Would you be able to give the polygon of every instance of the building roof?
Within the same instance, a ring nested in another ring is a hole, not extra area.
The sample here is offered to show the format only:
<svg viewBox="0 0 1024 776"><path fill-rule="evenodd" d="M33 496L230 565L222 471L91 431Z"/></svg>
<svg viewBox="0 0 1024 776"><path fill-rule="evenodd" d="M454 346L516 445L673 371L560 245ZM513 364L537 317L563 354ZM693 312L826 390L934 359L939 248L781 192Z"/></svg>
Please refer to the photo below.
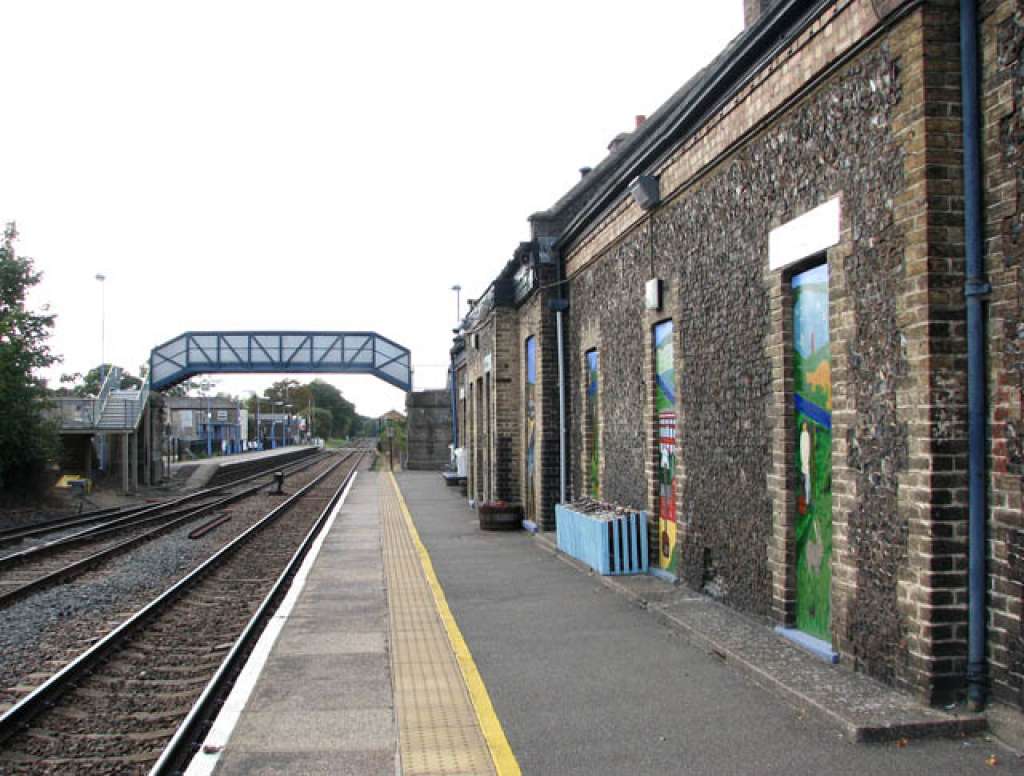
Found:
<svg viewBox="0 0 1024 776"><path fill-rule="evenodd" d="M652 173L683 139L699 129L709 116L745 84L812 19L834 0L778 0L737 36L707 65L687 81L632 132L621 134L612 145L614 149L549 208L529 216L534 238L554 238L554 247L564 249L607 209L626 195L627 187L639 175ZM507 289L512 286L512 278L521 261L522 244L513 255L462 320L461 331L470 331L486 318L495 306L509 302ZM458 356L462 349L458 336L451 355Z"/></svg>
<svg viewBox="0 0 1024 776"><path fill-rule="evenodd" d="M735 38L707 65L685 83L618 146L549 209L531 215L531 223L550 222L558 236L558 245L565 246L589 223L626 192L626 188L638 175L651 173L680 141L699 128L721 103L730 97L803 27L805 20L816 16L832 0L780 0Z"/></svg>

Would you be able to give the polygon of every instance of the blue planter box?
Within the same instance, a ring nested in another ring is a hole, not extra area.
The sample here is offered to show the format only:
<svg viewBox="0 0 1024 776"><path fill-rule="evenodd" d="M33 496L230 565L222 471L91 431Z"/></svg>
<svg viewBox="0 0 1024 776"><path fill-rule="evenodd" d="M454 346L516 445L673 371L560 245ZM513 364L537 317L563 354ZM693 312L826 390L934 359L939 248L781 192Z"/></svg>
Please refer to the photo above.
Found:
<svg viewBox="0 0 1024 776"><path fill-rule="evenodd" d="M602 575L621 575L647 573L648 567L647 516L645 512L636 512L607 519L586 515L561 505L556 505L557 546L559 550L588 565Z"/></svg>

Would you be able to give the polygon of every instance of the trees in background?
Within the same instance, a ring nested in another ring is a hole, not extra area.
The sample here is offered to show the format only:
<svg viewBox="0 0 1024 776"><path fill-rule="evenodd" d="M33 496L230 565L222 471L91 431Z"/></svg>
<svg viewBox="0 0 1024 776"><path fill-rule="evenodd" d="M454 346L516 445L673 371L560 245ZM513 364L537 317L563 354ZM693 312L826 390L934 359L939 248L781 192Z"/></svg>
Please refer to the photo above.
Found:
<svg viewBox="0 0 1024 776"><path fill-rule="evenodd" d="M108 374L113 365L109 364L104 364L90 370L84 375L78 372L62 375L60 379L62 386L53 393L58 396L93 397L97 396L102 386L101 375ZM118 389L138 389L142 387L143 377L138 377L123 369ZM180 395L186 395L183 391Z"/></svg>
<svg viewBox="0 0 1024 776"><path fill-rule="evenodd" d="M269 409L266 403L262 404L263 412L278 412L281 408L279 403L291 405L293 413L303 416L309 420L312 412L313 433L322 438L376 435L376 421L357 414L353 403L345 399L341 391L334 386L317 378L305 385L294 379L287 378L276 382L263 393L262 401L271 403ZM250 412L255 413L256 399L252 397L245 402Z"/></svg>
<svg viewBox="0 0 1024 776"><path fill-rule="evenodd" d="M6 497L26 495L42 485L46 466L57 446L57 429L43 414L47 397L45 381L36 376L36 371L56 363L59 359L51 353L47 341L55 320L55 315L30 311L26 307L26 293L42 279L30 258L17 256L14 247L17 231L12 222L5 227L0 247L0 492Z"/></svg>
<svg viewBox="0 0 1024 776"><path fill-rule="evenodd" d="M311 428L311 435L325 439L329 439L339 435L334 433L333 422L334 424L333 415L329 410L317 407L313 411L313 422Z"/></svg>

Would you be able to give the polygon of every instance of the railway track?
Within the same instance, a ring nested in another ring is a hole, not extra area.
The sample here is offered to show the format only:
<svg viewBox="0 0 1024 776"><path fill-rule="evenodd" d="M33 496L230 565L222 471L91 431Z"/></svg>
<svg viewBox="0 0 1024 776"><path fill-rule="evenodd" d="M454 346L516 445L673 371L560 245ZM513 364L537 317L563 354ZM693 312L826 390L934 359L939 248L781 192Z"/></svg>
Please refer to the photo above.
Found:
<svg viewBox="0 0 1024 776"><path fill-rule="evenodd" d="M48 518L41 520L24 521L16 525L0 528L0 545L15 543L36 535L40 535L67 527L73 527L79 525L85 525L109 517L120 514L127 514L132 510L142 509L145 505L139 504L101 508L88 511Z"/></svg>
<svg viewBox="0 0 1024 776"><path fill-rule="evenodd" d="M237 481L122 515L49 542L0 557L0 610L32 593L49 586L64 583L96 566L176 528L247 497L267 487L267 473L260 473ZM293 475L318 465L328 453L300 460L280 470L287 475Z"/></svg>
<svg viewBox="0 0 1024 776"><path fill-rule="evenodd" d="M207 717L213 712L228 683L244 658L311 543L365 454L358 453L339 460L209 559L52 676L0 716L0 773L102 774L171 773L187 759Z"/></svg>
<svg viewBox="0 0 1024 776"><path fill-rule="evenodd" d="M85 513L36 522L27 526L19 526L0 529L0 547L29 542L50 535L74 532L78 529L98 528L114 521L152 514L162 509L168 509L193 502L261 478L271 472L313 460L318 454L292 462L284 468L272 462L261 470L196 492L160 501L121 507L104 508Z"/></svg>

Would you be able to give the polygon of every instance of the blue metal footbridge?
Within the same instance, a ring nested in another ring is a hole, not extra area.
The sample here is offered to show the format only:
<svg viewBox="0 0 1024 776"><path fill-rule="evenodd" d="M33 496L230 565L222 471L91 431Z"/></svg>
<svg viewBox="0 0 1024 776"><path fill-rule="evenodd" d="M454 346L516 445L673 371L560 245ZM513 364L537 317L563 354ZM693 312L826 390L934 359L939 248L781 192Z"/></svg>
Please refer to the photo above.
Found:
<svg viewBox="0 0 1024 776"><path fill-rule="evenodd" d="M184 333L154 348L150 357L150 383L153 390L163 391L200 374L221 373L343 373L372 375L406 392L412 389L411 355L409 350L374 332L297 332L293 331L233 332L204 331Z"/></svg>

